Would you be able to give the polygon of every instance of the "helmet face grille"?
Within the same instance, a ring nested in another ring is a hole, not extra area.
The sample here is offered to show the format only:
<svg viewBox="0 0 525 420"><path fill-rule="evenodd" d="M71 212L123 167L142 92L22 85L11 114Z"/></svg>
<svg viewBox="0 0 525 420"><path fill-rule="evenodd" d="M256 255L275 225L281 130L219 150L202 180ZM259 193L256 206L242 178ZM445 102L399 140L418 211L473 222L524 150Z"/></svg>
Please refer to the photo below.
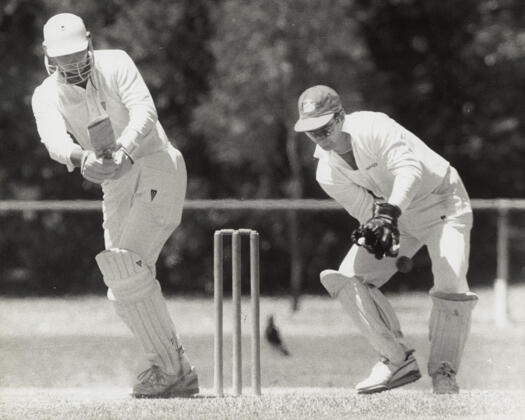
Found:
<svg viewBox="0 0 525 420"><path fill-rule="evenodd" d="M57 73L57 81L64 84L71 84L75 85L80 84L88 80L91 74L93 63L93 55L91 51L88 51L86 57L77 62L65 64L58 64L56 60L52 58L46 57L46 69L50 75Z"/></svg>

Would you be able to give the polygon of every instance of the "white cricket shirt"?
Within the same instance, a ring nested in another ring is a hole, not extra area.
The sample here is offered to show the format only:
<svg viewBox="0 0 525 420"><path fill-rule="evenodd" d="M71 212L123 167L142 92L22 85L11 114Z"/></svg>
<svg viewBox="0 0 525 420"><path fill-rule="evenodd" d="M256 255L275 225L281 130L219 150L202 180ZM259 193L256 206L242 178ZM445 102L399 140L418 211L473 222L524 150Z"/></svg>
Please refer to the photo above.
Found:
<svg viewBox="0 0 525 420"><path fill-rule="evenodd" d="M95 50L94 55L94 69L85 89L79 86L66 84L57 81L56 73L48 77L35 89L32 99L32 106L38 132L51 157L55 160L66 165L71 172L74 168L70 158L71 152L76 149L93 150L87 128L90 122L104 114L109 115L117 141L122 144L135 160L165 148L168 144L168 139L157 117L156 109L149 91L132 59L123 50Z"/></svg>
<svg viewBox="0 0 525 420"><path fill-rule="evenodd" d="M350 134L353 151L358 170L353 170L335 151L326 151L317 145L314 156L319 159L316 176L317 180L326 193L338 202L354 217L362 224L371 217L373 202L377 199L382 199L399 206L403 212L415 208L441 184L450 166L449 162L431 149L419 138L383 113L367 111L360 111L346 115L342 130Z"/></svg>

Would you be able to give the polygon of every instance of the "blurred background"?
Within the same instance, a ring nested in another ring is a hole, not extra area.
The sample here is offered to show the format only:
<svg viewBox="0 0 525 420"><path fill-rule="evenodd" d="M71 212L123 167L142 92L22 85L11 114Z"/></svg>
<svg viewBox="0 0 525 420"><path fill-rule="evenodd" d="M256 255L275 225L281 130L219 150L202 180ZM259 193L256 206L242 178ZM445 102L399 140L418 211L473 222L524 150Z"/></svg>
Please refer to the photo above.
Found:
<svg viewBox="0 0 525 420"><path fill-rule="evenodd" d="M70 12L80 15L91 32L95 49L113 48L126 50L138 66L155 100L160 120L173 143L183 152L188 166L188 199L327 198L315 181L314 144L293 130L298 95L313 84L328 84L340 92L347 111L366 109L386 112L450 161L459 171L472 198L522 198L525 194L524 160L525 66L525 3L521 0L297 0L281 1L259 0L89 0L0 0L0 200L101 200L100 188L50 159L38 136L30 106L33 90L46 76L41 45L43 24L55 13ZM225 227L250 227L261 232L261 292L266 295L285 295L292 292L321 293L318 274L324 268L336 268L348 249L350 233L356 224L344 211L258 210L228 210L213 208L185 211L182 224L165 247L158 263L159 277L167 295L209 295L212 291L213 230ZM100 212L21 211L0 212L0 294L13 295L105 294L105 288L93 258L103 247ZM476 210L469 279L472 286L491 285L496 275L497 212ZM518 282L524 276L525 213L510 211L510 284ZM415 256L412 272L398 275L384 287L390 291L427 290L433 282L425 249Z"/></svg>

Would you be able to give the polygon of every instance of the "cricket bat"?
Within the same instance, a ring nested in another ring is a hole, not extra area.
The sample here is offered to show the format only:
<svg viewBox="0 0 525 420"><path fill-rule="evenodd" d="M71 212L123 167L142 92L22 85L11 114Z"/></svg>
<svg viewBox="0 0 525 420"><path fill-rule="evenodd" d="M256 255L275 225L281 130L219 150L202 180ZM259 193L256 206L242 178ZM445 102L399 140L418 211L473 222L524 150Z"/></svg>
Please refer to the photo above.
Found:
<svg viewBox="0 0 525 420"><path fill-rule="evenodd" d="M88 130L91 143L97 157L103 157L109 159L112 157L112 153L116 150L117 146L114 132L108 115L102 115L89 123Z"/></svg>

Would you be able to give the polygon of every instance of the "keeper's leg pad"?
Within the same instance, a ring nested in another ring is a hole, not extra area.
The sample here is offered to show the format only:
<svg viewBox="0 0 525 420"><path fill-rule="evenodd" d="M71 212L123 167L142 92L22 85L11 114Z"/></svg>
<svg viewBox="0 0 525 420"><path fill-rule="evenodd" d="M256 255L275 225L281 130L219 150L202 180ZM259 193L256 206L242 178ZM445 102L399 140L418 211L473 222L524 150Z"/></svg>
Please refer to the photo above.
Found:
<svg viewBox="0 0 525 420"><path fill-rule="evenodd" d="M370 294L375 303L380 316L387 327L395 336L403 347L406 353L414 351L414 348L409 345L402 332L399 320L394 310L389 301L381 291L376 287L369 287Z"/></svg>
<svg viewBox="0 0 525 420"><path fill-rule="evenodd" d="M387 308L383 307L385 298L376 300L373 296L382 293L378 290L370 291L376 287L365 284L357 278L346 276L336 270L324 270L320 275L321 282L331 296L337 299L345 310L356 324L358 328L375 350L394 364L401 364L405 359L405 348L396 335L390 328L398 328L399 323L389 303ZM385 316L386 312L390 316Z"/></svg>
<svg viewBox="0 0 525 420"><path fill-rule="evenodd" d="M148 267L139 255L125 249L111 249L99 253L96 258L99 268L103 275L104 281L108 288L108 298L113 302L116 312L137 338L151 364L159 366L168 374L176 374L189 363L184 355L159 284Z"/></svg>
<svg viewBox="0 0 525 420"><path fill-rule="evenodd" d="M458 371L463 352L468 335L470 331L471 319L471 313L477 302L478 298L476 294L472 292L458 293L447 293L436 291L432 291L430 295L432 299L432 307L429 325L430 351L428 365L428 372L430 376L437 372L443 362L448 362L456 374Z"/></svg>

